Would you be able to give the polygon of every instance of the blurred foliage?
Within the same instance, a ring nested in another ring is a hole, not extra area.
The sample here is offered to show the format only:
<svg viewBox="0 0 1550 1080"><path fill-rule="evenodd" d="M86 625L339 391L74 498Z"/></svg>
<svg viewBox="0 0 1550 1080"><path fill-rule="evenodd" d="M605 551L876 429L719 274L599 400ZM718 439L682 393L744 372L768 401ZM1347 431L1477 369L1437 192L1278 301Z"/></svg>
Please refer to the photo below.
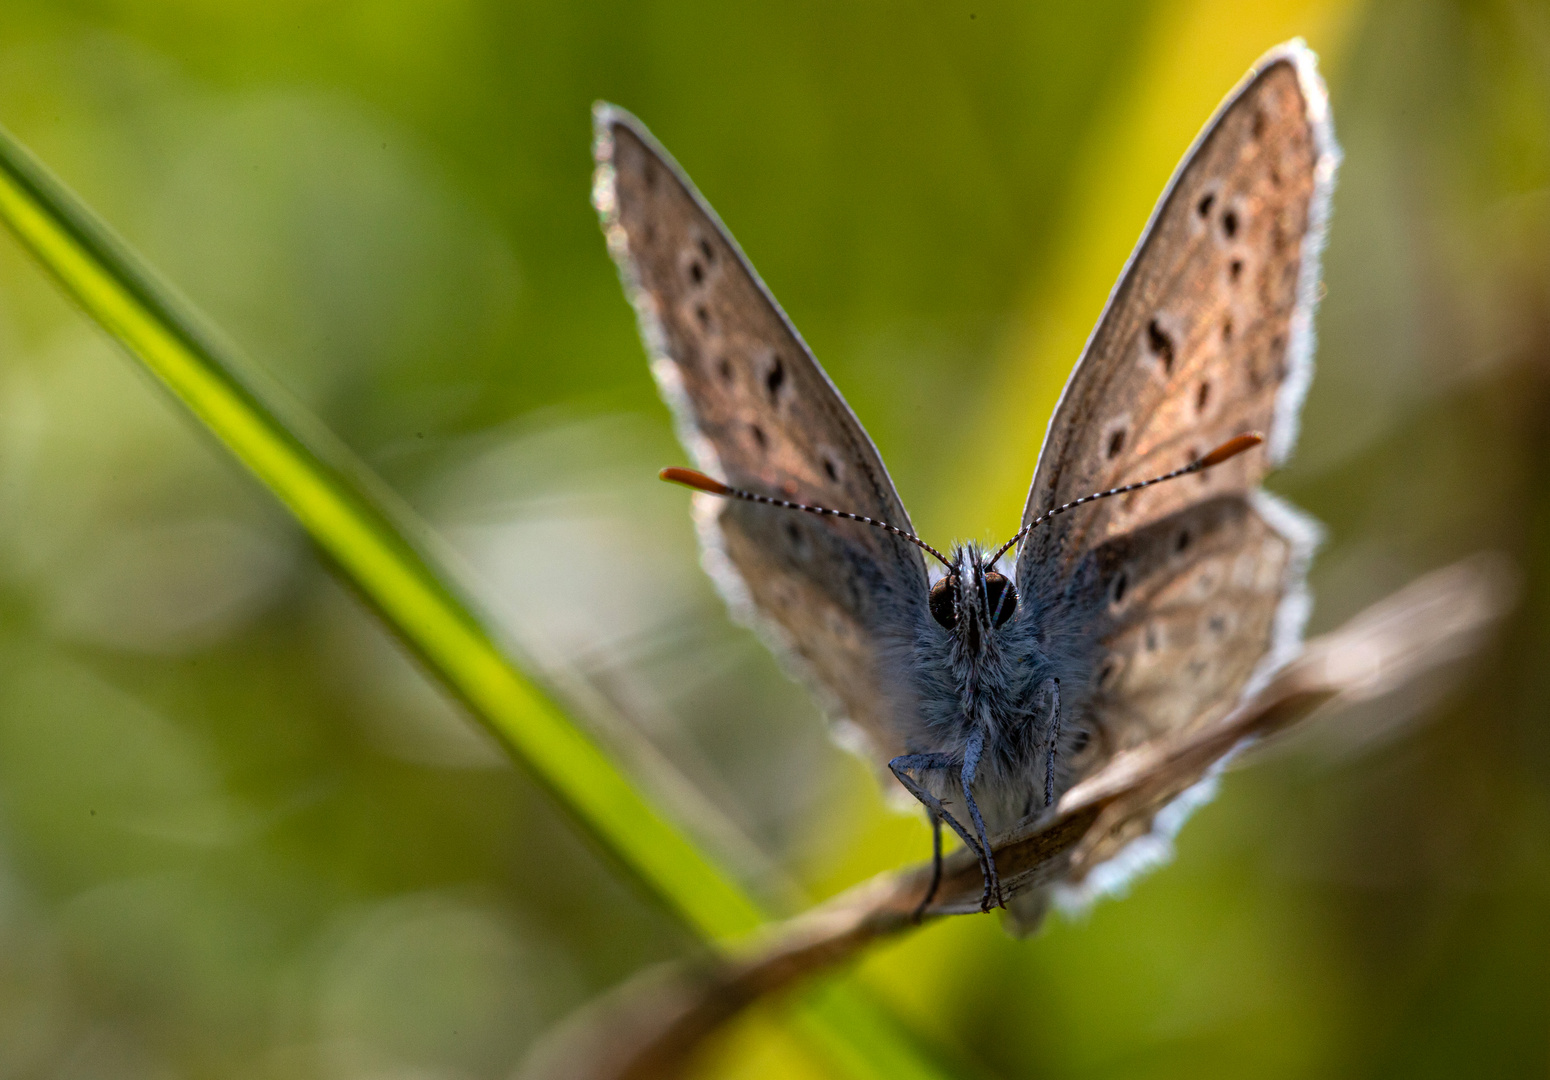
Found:
<svg viewBox="0 0 1550 1080"><path fill-rule="evenodd" d="M1523 607L1495 653L1408 730L1334 723L1233 778L1181 836L1179 861L1087 918L1015 943L983 917L950 921L874 957L861 971L934 1038L999 1075L1524 1075L1550 1058L1550 496L1550 11L1544 4L1455 0L1278 6L1107 1L1090 5L500 4L488 0L235 4L198 0L10 0L0 32L0 118L431 520L467 562L504 627L606 732L667 785L684 776L707 805L692 826L770 897L820 896L927 849L919 819L889 813L867 768L830 746L813 706L723 609L698 570L683 498L652 475L679 459L589 206L589 102L604 96L645 118L712 200L868 426L929 538L1008 531L1050 402L1166 175L1212 106L1263 47L1300 32L1323 54L1346 161L1336 195L1317 368L1300 453L1275 486L1330 526L1315 576L1315 628L1330 626L1416 573L1483 546L1510 551L1525 571ZM637 969L691 947L674 922L625 886L329 575L278 506L182 420L9 243L0 245L0 1077L506 1077L547 1024ZM713 1076L797 1075L803 1067L758 1017L729 1034L705 1065Z"/></svg>

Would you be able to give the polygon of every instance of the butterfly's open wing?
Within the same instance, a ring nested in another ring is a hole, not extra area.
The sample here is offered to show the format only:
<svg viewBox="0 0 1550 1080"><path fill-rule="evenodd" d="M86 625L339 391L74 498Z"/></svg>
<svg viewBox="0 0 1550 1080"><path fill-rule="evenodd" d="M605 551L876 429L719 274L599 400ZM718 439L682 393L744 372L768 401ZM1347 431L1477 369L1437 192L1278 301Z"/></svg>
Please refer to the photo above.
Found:
<svg viewBox="0 0 1550 1080"><path fill-rule="evenodd" d="M1032 531L1018 551L1017 578L1025 594L1066 609L1096 639L1079 727L1088 741L1067 761L1070 779L1087 774L1119 751L1217 720L1295 648L1306 606L1303 578L1316 531L1311 522L1257 490L1267 470L1289 453L1311 368L1312 316L1319 286L1318 259L1339 152L1329 124L1327 100L1310 51L1297 42L1268 53L1222 107L1180 164L1063 393L1048 430L1024 514L1024 524L1064 501L1175 469L1240 432L1266 432L1267 443L1211 470L1064 514ZM1109 885L1124 878L1121 859L1104 878Z"/></svg>
<svg viewBox="0 0 1550 1080"><path fill-rule="evenodd" d="M871 440L713 213L638 121L610 105L595 109L597 173L593 193L611 251L638 316L658 384L679 418L681 436L703 470L736 487L876 518L909 531L910 521ZM891 658L922 616L927 578L921 551L879 528L700 495L697 503L708 567L735 609L794 651L832 712L858 723L883 754L899 753L894 715L908 680L887 674Z"/></svg>
<svg viewBox="0 0 1550 1080"><path fill-rule="evenodd" d="M1179 467L1236 433L1266 431L1269 443L1201 474L1099 502L1033 529L1018 552L1018 583L1034 596L1053 597L1071 582L1080 563L1105 545L1210 500L1233 495L1245 563L1260 557L1255 595L1239 597L1235 623L1272 627L1277 610L1300 597L1300 558L1311 531L1284 509L1266 522L1252 494L1271 464L1289 452L1310 369L1312 311L1318 287L1318 253L1338 154L1328 122L1327 101L1310 52L1297 43L1272 52L1250 73L1197 140L1166 192L1065 389L1046 436L1023 521L1067 500ZM1143 690L1133 674L1094 701L1093 722L1112 751L1186 724L1210 721L1233 704L1254 672L1276 648L1274 634L1213 632L1221 593L1204 588L1205 580L1229 580L1220 573L1193 578L1189 559L1149 557L1109 583L1124 595L1130 628L1106 638L1094 675L1134 664L1147 651L1136 645L1152 639L1179 668L1162 683ZM1218 675L1201 681L1188 676L1201 663ZM1174 646L1191 641L1187 660ZM1261 587L1272 567L1274 588ZM1175 543L1192 532L1180 525Z"/></svg>
<svg viewBox="0 0 1550 1080"><path fill-rule="evenodd" d="M1312 314L1318 291L1318 257L1338 153L1328 121L1327 101L1310 52L1298 43L1274 51L1257 65L1200 136L1171 182L1070 378L1047 432L1024 515L1025 523L1049 508L1082 495L1166 472L1245 430L1268 433L1267 445L1194 477L1104 501L1035 529L1018 551L1019 582L1062 581L1081 557L1102 541L1162 518L1209 495L1251 491L1292 446L1301 401L1311 374Z"/></svg>

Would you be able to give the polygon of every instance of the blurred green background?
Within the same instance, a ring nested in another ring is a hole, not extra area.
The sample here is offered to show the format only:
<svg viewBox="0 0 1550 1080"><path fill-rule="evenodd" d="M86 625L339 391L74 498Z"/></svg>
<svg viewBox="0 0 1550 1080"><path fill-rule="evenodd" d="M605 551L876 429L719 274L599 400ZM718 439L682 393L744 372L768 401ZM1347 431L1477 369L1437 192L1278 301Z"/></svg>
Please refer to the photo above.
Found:
<svg viewBox="0 0 1550 1080"><path fill-rule="evenodd" d="M1011 532L1052 401L1169 172L1208 113L1265 47L1300 33L1321 53L1345 156L1330 239L1317 366L1298 456L1272 485L1330 527L1314 576L1316 632L1424 571L1482 547L1510 552L1523 572L1522 604L1494 648L1402 730L1378 714L1327 722L1227 782L1181 836L1177 861L1089 915L1019 943L986 917L951 920L869 958L859 974L966 1067L1001 1076L1523 1076L1550 1072L1550 247L1550 7L1538 2L1375 2L816 5L498 3L494 1L8 0L0 24L0 119L435 525L514 644L705 843L771 901L793 907L928 851L923 823L887 810L868 768L831 746L815 708L724 610L699 571L684 495L655 482L656 467L681 461L588 203L590 102L610 98L649 123L719 210L878 442L919 527L933 542ZM105 341L8 240L0 243L0 1078L505 1080L550 1024L644 966L693 948L676 924L621 881L518 770L421 676L267 496ZM759 1016L719 1039L702 1064L706 1076L822 1076Z"/></svg>

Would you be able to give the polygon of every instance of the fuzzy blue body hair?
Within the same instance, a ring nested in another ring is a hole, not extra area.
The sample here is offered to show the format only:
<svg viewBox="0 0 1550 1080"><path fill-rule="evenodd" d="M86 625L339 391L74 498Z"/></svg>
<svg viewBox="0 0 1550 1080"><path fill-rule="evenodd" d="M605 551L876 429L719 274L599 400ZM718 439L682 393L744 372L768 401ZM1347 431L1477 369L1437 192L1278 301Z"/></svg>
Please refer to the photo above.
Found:
<svg viewBox="0 0 1550 1080"><path fill-rule="evenodd" d="M995 834L1042 810L1051 789L1056 799L1070 783L1070 747L1083 737L1080 723L1091 695L1091 676L1099 650L1096 629L1101 623L1078 591L1035 580L1021 581L1013 614L999 627L984 609L984 576L995 571L985 550L973 544L956 547L946 577L968 584L957 589L958 624L949 630L920 605L912 615L913 635L896 654L898 679L912 690L913 707L898 711L900 736L908 754L945 755L952 763L922 776L920 782L968 827L967 815L958 814L955 805L966 750L978 732L982 745L973 790L988 832Z"/></svg>

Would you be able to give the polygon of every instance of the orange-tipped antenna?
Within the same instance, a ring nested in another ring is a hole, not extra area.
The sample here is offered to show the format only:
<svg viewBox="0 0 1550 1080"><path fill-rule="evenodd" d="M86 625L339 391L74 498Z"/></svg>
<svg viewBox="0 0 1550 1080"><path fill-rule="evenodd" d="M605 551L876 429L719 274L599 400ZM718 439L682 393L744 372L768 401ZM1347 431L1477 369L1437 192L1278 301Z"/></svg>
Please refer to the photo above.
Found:
<svg viewBox="0 0 1550 1080"><path fill-rule="evenodd" d="M1255 431L1235 436L1182 468L1142 481L1087 495L1052 509L1034 519L995 552L986 565L993 566L1005 552L1017 543L1034 528L1055 516L1087 503L1109 497L1124 494L1207 469L1223 463L1263 442L1263 436Z"/></svg>
<svg viewBox="0 0 1550 1080"><path fill-rule="evenodd" d="M710 477L697 471L679 467L667 467L659 471L659 478L664 481L675 483L717 496L726 497L732 495L732 489Z"/></svg>
<svg viewBox="0 0 1550 1080"><path fill-rule="evenodd" d="M1262 443L1264 437L1255 431L1233 437L1190 465L1185 471L1198 471L1216 466Z"/></svg>
<svg viewBox="0 0 1550 1080"><path fill-rule="evenodd" d="M951 568L949 560L937 550L917 537L886 522L855 514L771 497L731 487L695 470L678 467L668 467L659 471L659 478L719 497L732 498L775 507L802 511L816 515L842 518L880 528L919 547L933 556L946 567Z"/></svg>

